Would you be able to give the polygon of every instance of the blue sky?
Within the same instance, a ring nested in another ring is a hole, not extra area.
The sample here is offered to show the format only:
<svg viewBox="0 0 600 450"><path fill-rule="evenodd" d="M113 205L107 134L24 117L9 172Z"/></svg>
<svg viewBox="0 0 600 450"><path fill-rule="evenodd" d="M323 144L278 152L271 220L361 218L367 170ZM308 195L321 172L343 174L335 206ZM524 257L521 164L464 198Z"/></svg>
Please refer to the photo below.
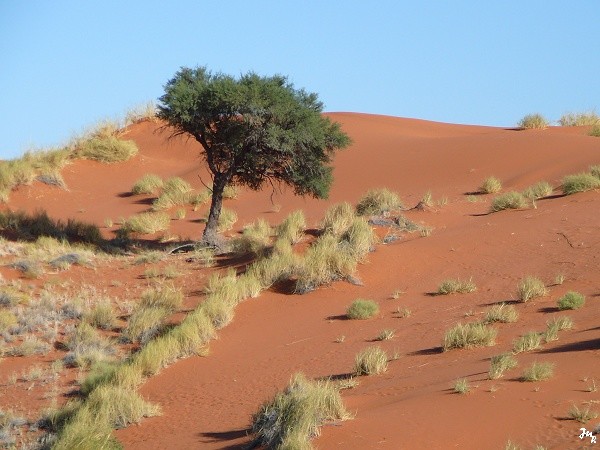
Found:
<svg viewBox="0 0 600 450"><path fill-rule="evenodd" d="M539 112L555 121L565 112L600 111L599 73L600 0L561 1L539 0L490 2L458 0L450 1L288 1L282 0L209 2L198 1L36 1L0 0L0 158L14 157L31 147L46 147L66 142L72 135L101 119L120 116L129 108L160 97L164 85L181 66L205 66L213 70L237 75L252 70L262 75L285 74L299 88L318 93L327 111L356 111L457 123L512 126L527 113Z"/></svg>

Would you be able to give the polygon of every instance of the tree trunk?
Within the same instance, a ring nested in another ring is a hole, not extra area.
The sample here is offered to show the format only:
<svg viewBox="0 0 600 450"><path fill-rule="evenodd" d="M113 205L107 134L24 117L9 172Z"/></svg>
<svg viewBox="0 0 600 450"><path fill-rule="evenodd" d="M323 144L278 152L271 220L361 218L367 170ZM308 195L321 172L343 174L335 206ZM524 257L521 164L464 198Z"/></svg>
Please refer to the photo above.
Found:
<svg viewBox="0 0 600 450"><path fill-rule="evenodd" d="M222 174L214 176L211 205L209 215L203 235L203 240L207 243L212 245L217 243L218 231L218 221L221 213L223 197L223 193L228 181L226 176Z"/></svg>

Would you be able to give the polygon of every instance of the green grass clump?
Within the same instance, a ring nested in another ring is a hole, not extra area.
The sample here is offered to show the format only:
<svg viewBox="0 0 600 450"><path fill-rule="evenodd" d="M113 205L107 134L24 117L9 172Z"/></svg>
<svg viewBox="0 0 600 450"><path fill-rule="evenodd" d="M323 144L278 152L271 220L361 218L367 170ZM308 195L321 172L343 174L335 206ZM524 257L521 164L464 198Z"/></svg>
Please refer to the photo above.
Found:
<svg viewBox="0 0 600 450"><path fill-rule="evenodd" d="M523 381L531 382L540 381L544 381L549 379L553 376L554 372L554 364L547 362L534 362L533 364L524 370L522 377Z"/></svg>
<svg viewBox="0 0 600 450"><path fill-rule="evenodd" d="M81 367L88 367L97 362L110 359L114 351L109 341L103 337L87 322L81 322L67 338L65 345L70 351L65 357L65 363L70 366Z"/></svg>
<svg viewBox="0 0 600 450"><path fill-rule="evenodd" d="M512 323L518 321L518 313L514 307L514 306L504 303L494 305L487 311L484 319L484 323L492 323L496 322L507 323Z"/></svg>
<svg viewBox="0 0 600 450"><path fill-rule="evenodd" d="M497 193L502 189L502 185L500 180L496 177L490 176L484 180L478 191L481 193L486 194Z"/></svg>
<svg viewBox="0 0 600 450"><path fill-rule="evenodd" d="M145 212L132 216L124 223L123 228L131 233L148 234L152 234L160 231L164 231L169 228L171 220L168 214L160 212Z"/></svg>
<svg viewBox="0 0 600 450"><path fill-rule="evenodd" d="M385 351L377 346L371 346L356 355L355 359L354 372L357 376L364 375L370 375L383 373L387 370L388 362L388 357Z"/></svg>
<svg viewBox="0 0 600 450"><path fill-rule="evenodd" d="M374 249L377 239L377 237L374 231L365 218L361 217L355 217L348 228L339 238L339 244L342 248L344 252L357 261L364 261L367 254Z"/></svg>
<svg viewBox="0 0 600 450"><path fill-rule="evenodd" d="M523 192L523 196L528 199L535 200L543 198L548 196L552 194L553 188L549 183L545 181L541 181L527 188Z"/></svg>
<svg viewBox="0 0 600 450"><path fill-rule="evenodd" d="M320 225L320 226L324 233L329 233L336 237L341 235L350 227L355 217L354 209L350 204L346 202L335 204L328 208Z"/></svg>
<svg viewBox="0 0 600 450"><path fill-rule="evenodd" d="M497 196L493 199L490 208L490 212L497 212L508 209L521 209L526 208L528 204L526 198L520 193L515 191L511 191Z"/></svg>
<svg viewBox="0 0 600 450"><path fill-rule="evenodd" d="M542 342L543 334L537 332L531 331L516 339L513 343L513 353L516 354L531 351L540 348Z"/></svg>
<svg viewBox="0 0 600 450"><path fill-rule="evenodd" d="M600 137L600 125L597 124L597 125L592 126L591 130L589 131L588 135L594 137Z"/></svg>
<svg viewBox="0 0 600 450"><path fill-rule="evenodd" d="M372 317L379 313L379 307L377 303L371 300L357 299L349 305L346 311L346 314L349 319L367 319Z"/></svg>
<svg viewBox="0 0 600 450"><path fill-rule="evenodd" d="M476 286L472 279L467 280L453 279L449 279L443 281L438 288L436 295L447 295L457 293L468 293L476 291Z"/></svg>
<svg viewBox="0 0 600 450"><path fill-rule="evenodd" d="M278 449L311 449L310 439L319 435L319 427L327 422L335 420L346 420L351 417L344 407L339 391L334 384L329 381L309 381L303 374L299 373L294 375L288 386L283 392L277 393L273 399L263 404L258 411L252 416L252 431L256 438L256 442L265 448Z"/></svg>
<svg viewBox="0 0 600 450"><path fill-rule="evenodd" d="M283 239L293 244L295 244L301 240L304 235L304 231L306 228L306 220L302 210L298 210L289 214L276 229L275 233L278 239Z"/></svg>
<svg viewBox="0 0 600 450"><path fill-rule="evenodd" d="M590 173L579 173L581 174L569 175L565 176L562 181L563 191L565 195L571 195L576 193L583 192L600 188L600 178L597 177Z"/></svg>
<svg viewBox="0 0 600 450"><path fill-rule="evenodd" d="M489 374L488 375L489 379L496 379L501 378L506 371L515 368L518 364L516 358L510 353L502 353L502 354L491 357Z"/></svg>
<svg viewBox="0 0 600 450"><path fill-rule="evenodd" d="M17 324L17 319L13 312L5 309L0 309L0 334L7 332L9 329Z"/></svg>
<svg viewBox="0 0 600 450"><path fill-rule="evenodd" d="M519 121L518 126L525 129L546 129L549 125L548 121L539 113L534 114L530 114L525 116Z"/></svg>
<svg viewBox="0 0 600 450"><path fill-rule="evenodd" d="M470 390L470 386L467 379L465 379L467 378L457 379L453 386L454 392L462 395L467 394Z"/></svg>
<svg viewBox="0 0 600 450"><path fill-rule="evenodd" d="M361 198L356 206L356 213L361 216L367 215L384 215L394 210L402 209L403 205L398 195L390 190L383 188L379 189L374 189L370 190Z"/></svg>
<svg viewBox="0 0 600 450"><path fill-rule="evenodd" d="M145 344L162 330L165 320L171 315L170 311L164 308L152 307L138 307L132 314L128 321L127 325L122 332L123 337L129 342Z"/></svg>
<svg viewBox="0 0 600 450"><path fill-rule="evenodd" d="M146 194L147 195L152 194L156 192L163 187L163 182L162 178L157 175L153 174L146 174L136 182L131 189L131 192L136 195Z"/></svg>
<svg viewBox="0 0 600 450"><path fill-rule="evenodd" d="M543 282L539 278L532 276L527 276L518 282L517 291L517 298L523 302L527 302L533 299L541 297L548 295L548 290Z"/></svg>
<svg viewBox="0 0 600 450"><path fill-rule="evenodd" d="M559 124L562 126L589 126L600 125L600 117L594 110L589 112L579 113L572 113L564 114L559 120Z"/></svg>
<svg viewBox="0 0 600 450"><path fill-rule="evenodd" d="M167 284L145 290L141 295L139 306L145 308L163 308L170 312L174 312L182 305L183 299L183 294L180 289L177 288L170 284Z"/></svg>
<svg viewBox="0 0 600 450"><path fill-rule="evenodd" d="M81 142L75 154L81 158L94 160L105 163L113 163L125 161L137 154L138 150L135 142L121 140L115 136L100 136L96 137L92 137Z"/></svg>
<svg viewBox="0 0 600 450"><path fill-rule="evenodd" d="M484 346L491 346L495 345L495 339L497 334L497 330L481 323L469 323L465 325L460 323L446 332L442 344L443 351L447 351L454 348L468 348Z"/></svg>
<svg viewBox="0 0 600 450"><path fill-rule="evenodd" d="M590 173L597 178L599 178L600 180L600 165L593 165L595 166L590 166Z"/></svg>
<svg viewBox="0 0 600 450"><path fill-rule="evenodd" d="M557 303L560 310L571 310L578 309L584 306L585 302L585 296L577 292L573 291L568 291L565 295L558 299Z"/></svg>

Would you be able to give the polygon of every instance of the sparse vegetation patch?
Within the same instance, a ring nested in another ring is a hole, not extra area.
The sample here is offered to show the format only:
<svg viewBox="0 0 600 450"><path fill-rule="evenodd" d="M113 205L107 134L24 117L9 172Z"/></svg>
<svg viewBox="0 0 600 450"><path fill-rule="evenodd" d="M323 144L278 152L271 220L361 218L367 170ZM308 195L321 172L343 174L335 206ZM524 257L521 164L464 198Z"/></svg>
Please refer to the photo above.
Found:
<svg viewBox="0 0 600 450"><path fill-rule="evenodd" d="M349 319L367 319L372 317L379 313L379 307L377 303L371 300L357 299L346 309L346 314Z"/></svg>
<svg viewBox="0 0 600 450"><path fill-rule="evenodd" d="M491 346L495 345L495 339L497 334L497 330L482 323L469 323L465 325L459 323L445 333L442 346L444 351L447 351L454 348L467 348L485 346Z"/></svg>

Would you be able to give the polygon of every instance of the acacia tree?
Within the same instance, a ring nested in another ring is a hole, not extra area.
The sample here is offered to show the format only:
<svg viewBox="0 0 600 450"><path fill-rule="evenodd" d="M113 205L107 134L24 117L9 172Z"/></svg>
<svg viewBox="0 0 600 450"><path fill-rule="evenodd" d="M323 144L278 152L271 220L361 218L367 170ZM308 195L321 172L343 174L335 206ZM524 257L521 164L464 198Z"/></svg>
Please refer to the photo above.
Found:
<svg viewBox="0 0 600 450"><path fill-rule="evenodd" d="M175 129L174 134L187 134L193 136L202 146L202 152L213 179L212 198L209 215L204 232L204 240L209 243L216 243L218 221L221 211L224 188L228 185L243 185L257 191L266 183L280 182L292 186L296 195L308 195L318 198L326 198L332 182L332 170L330 163L335 151L350 145L350 139L337 124L321 114L323 106L316 94L297 89L283 76L263 77L251 72L237 78L219 73L213 74L204 67L180 69L165 86L165 94L159 98L158 117L168 122Z"/></svg>

